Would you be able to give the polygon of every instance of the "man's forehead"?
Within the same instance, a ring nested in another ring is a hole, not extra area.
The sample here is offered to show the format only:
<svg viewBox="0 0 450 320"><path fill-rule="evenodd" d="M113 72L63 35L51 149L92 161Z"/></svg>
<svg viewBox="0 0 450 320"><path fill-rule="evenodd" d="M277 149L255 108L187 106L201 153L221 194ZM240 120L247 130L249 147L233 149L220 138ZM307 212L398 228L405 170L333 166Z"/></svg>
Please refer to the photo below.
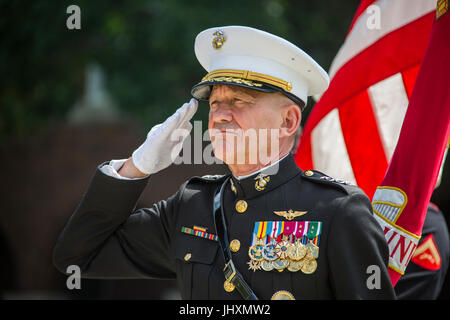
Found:
<svg viewBox="0 0 450 320"><path fill-rule="evenodd" d="M213 85L211 91L210 99L213 95L217 95L220 93L230 93L238 95L244 95L249 96L253 98L256 98L260 92L250 89L232 85Z"/></svg>

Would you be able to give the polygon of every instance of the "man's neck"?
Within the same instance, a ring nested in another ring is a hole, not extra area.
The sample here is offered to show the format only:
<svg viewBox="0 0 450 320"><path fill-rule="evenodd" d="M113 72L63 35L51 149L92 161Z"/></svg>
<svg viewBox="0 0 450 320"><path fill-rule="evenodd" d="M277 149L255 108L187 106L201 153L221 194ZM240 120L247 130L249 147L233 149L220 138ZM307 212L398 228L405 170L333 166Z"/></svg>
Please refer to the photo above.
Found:
<svg viewBox="0 0 450 320"><path fill-rule="evenodd" d="M264 165L260 163L254 164L246 164L232 165L228 165L228 166L234 177L238 179L242 179L249 176L253 175L259 172L264 169L276 164L276 163L280 161L284 158L290 153L288 152L284 152L286 153L281 154Z"/></svg>

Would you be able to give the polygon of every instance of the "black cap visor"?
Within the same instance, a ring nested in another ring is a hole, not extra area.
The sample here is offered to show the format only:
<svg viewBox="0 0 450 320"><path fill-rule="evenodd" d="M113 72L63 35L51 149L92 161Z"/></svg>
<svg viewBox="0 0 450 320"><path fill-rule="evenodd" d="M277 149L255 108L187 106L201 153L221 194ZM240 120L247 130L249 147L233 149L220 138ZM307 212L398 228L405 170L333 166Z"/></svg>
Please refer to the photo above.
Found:
<svg viewBox="0 0 450 320"><path fill-rule="evenodd" d="M208 101L213 87L215 85L231 85L250 89L262 92L268 93L281 92L299 106L302 112L305 106L305 102L300 99L294 95L282 89L272 85L260 82L247 80L242 81L241 79L237 78L232 78L228 77L225 79L213 79L206 81L201 82L193 86L191 91L191 95L195 98L199 100L203 100Z"/></svg>

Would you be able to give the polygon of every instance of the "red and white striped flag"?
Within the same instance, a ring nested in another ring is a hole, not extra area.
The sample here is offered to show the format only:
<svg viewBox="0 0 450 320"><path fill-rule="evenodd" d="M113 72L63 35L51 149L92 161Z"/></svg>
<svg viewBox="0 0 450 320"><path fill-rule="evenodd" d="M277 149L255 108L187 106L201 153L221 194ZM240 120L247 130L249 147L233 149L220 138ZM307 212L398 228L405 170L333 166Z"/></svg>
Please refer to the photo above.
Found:
<svg viewBox="0 0 450 320"><path fill-rule="evenodd" d="M384 176L397 143L407 106L427 43L435 14L436 0L363 0L358 9L344 43L333 62L329 73L331 81L328 89L312 109L305 126L296 155L296 162L303 169L314 169L319 170L331 176L357 184L371 198Z"/></svg>
<svg viewBox="0 0 450 320"><path fill-rule="evenodd" d="M334 177L354 182L373 198L375 216L384 230L390 252L389 269L391 280L394 286L403 273L419 240L428 204L436 181L445 147L448 142L450 114L450 66L444 57L450 56L450 16L448 12L448 0L439 0L436 12L436 0L363 1L357 12L346 40L334 61L330 71L330 87L319 100L308 119L296 156L299 167L318 169ZM380 28L370 29L368 21L379 10ZM442 17L433 25L436 15ZM417 76L418 81L411 96Z"/></svg>
<svg viewBox="0 0 450 320"><path fill-rule="evenodd" d="M390 253L389 260L389 271L391 282L395 285L404 271L416 247L422 231L427 209L439 172L450 132L450 65L446 58L450 56L450 13L448 13L448 0L439 0L437 4L436 17L431 33L430 38L403 123L396 148L383 181L374 194L372 201L376 218L384 230Z"/></svg>

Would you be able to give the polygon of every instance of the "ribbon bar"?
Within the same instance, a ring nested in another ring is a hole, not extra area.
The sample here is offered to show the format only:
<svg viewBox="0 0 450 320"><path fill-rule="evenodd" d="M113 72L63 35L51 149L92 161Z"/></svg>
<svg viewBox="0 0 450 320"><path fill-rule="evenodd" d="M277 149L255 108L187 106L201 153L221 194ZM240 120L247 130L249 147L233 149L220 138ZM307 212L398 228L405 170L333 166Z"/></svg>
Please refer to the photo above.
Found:
<svg viewBox="0 0 450 320"><path fill-rule="evenodd" d="M198 230L199 229L195 230L187 227L182 227L181 230L184 233L207 239L215 241L218 241L218 239L217 235L211 234L204 231Z"/></svg>

